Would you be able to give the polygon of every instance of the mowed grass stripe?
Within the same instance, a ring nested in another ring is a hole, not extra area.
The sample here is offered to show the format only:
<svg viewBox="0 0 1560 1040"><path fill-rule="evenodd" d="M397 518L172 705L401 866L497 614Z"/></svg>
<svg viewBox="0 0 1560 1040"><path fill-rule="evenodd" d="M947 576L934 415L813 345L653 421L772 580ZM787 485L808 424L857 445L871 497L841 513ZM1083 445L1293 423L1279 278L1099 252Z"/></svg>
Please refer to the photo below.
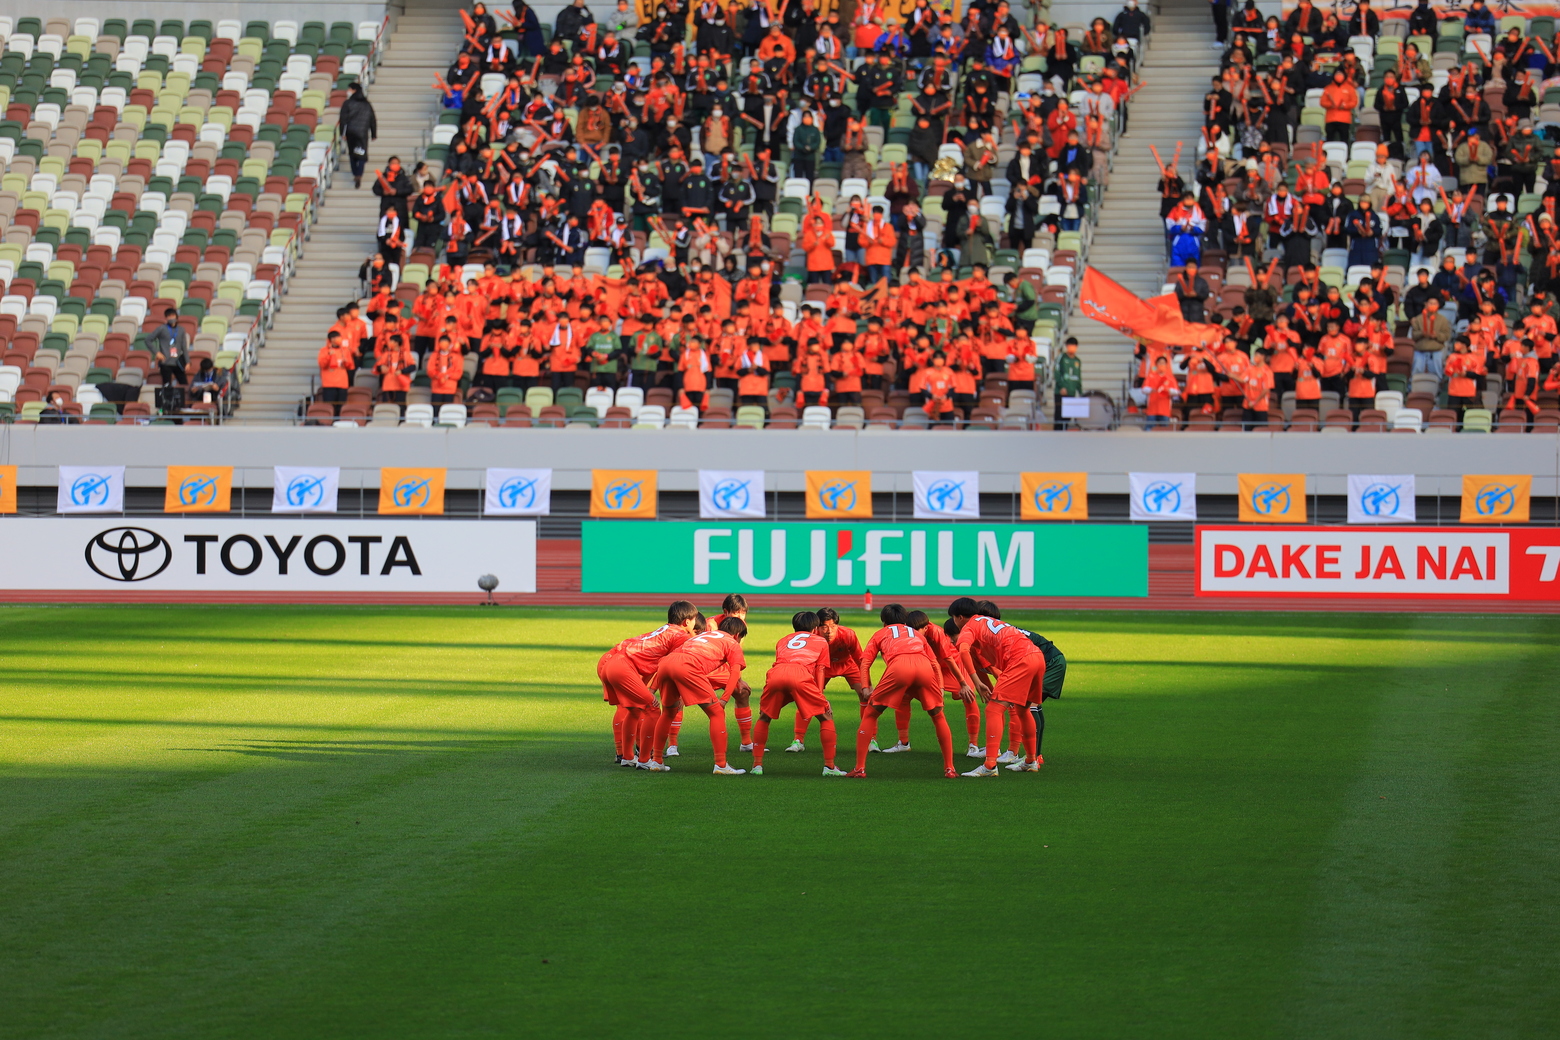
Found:
<svg viewBox="0 0 1560 1040"><path fill-rule="evenodd" d="M11 994L0 1033L22 1036L755 1036L923 1036L1014 1029L1066 1036L1295 1035L1296 1007L1332 998L1332 981L1310 969L1321 934L1367 965L1379 938L1318 926L1339 914L1320 897L1379 757L1382 732L1406 754L1454 764L1460 794L1427 793L1423 813L1451 817L1448 882L1427 889L1432 926L1414 931L1429 948L1411 985L1366 971L1350 1007L1420 1005L1410 1036L1465 1035L1482 1008L1512 1036L1553 1021L1552 960L1553 772L1560 735L1542 671L1558 625L1549 620L1273 615L1085 615L1024 619L1062 644L1072 662L1065 699L1049 707L1045 772L984 782L942 780L930 724L917 712L910 755L872 757L868 782L822 781L815 726L805 755L785 755L790 715L773 727L765 778L712 778L703 715L690 716L676 773L659 777L615 769L593 664L602 647L659 621L650 611L153 608L0 609L6 667L33 673L0 706L0 991ZM757 684L789 616L754 615L747 676ZM1444 700L1435 726L1403 720L1427 674L1470 694ZM853 748L854 698L835 683L843 756ZM1411 858L1417 837L1372 834L1390 857Z"/></svg>

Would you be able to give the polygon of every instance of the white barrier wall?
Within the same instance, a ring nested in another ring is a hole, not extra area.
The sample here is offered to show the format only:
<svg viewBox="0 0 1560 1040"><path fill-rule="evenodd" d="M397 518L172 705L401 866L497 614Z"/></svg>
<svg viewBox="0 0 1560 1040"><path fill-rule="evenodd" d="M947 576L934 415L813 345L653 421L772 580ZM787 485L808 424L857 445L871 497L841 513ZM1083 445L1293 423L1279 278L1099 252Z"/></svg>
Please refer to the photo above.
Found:
<svg viewBox="0 0 1560 1040"><path fill-rule="evenodd" d="M1016 491L1019 471L1089 472L1091 493L1126 494L1128 471L1197 472L1199 494L1236 494L1236 473L1337 473L1335 488L1323 480L1313 493L1344 495L1347 472L1416 474L1423 478L1465 473L1532 474L1534 495L1560 494L1560 438L1553 435L1384 434L900 431L607 430L242 427L217 428L0 425L0 464L17 464L21 486L54 486L59 465L127 465L131 486L162 487L166 465L231 465L241 469L244 487L269 487L272 466L312 465L375 470L383 466L449 468L449 488L481 488L486 467L552 468L557 490L589 490L591 468L660 469L662 491L698 491L698 469L767 470L781 476L777 491L804 491L802 470L858 468L885 475L876 491L909 490L908 470L980 470L984 493Z"/></svg>
<svg viewBox="0 0 1560 1040"><path fill-rule="evenodd" d="M6 533L27 551L0 553L0 594L10 591L233 593L364 594L475 593L480 576L493 574L506 594L536 592L536 523L522 520L460 521L377 520L361 521L331 517L267 518L200 517L134 518L107 516L87 518L9 518Z"/></svg>

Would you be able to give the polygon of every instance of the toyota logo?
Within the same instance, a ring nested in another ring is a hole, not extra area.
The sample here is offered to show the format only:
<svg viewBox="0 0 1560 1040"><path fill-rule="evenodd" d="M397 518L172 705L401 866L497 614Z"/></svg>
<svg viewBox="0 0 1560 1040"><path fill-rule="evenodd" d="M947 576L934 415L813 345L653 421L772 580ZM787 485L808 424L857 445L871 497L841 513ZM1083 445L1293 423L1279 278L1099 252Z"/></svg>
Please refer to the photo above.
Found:
<svg viewBox="0 0 1560 1040"><path fill-rule="evenodd" d="M148 580L163 572L171 564L172 552L169 543L156 532L136 527L118 527L99 533L88 542L85 551L85 558L89 567L100 576L116 581L131 582Z"/></svg>

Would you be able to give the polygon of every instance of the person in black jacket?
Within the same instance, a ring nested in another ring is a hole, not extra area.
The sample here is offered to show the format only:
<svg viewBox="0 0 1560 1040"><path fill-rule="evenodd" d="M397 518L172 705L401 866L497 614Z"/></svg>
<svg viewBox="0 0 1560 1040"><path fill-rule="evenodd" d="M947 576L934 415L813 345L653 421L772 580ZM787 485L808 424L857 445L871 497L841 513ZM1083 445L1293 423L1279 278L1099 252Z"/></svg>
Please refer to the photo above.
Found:
<svg viewBox="0 0 1560 1040"><path fill-rule="evenodd" d="M574 41L584 27L594 23L595 19L585 6L584 0L573 0L573 4L562 9L556 18L553 39L560 41Z"/></svg>
<svg viewBox="0 0 1560 1040"><path fill-rule="evenodd" d="M1430 37L1433 42L1439 37L1438 17L1428 0L1418 0L1417 5L1409 15L1408 24L1410 35L1422 35Z"/></svg>
<svg viewBox="0 0 1560 1040"><path fill-rule="evenodd" d="M372 190L375 195L380 196L380 214L393 207L397 210L403 226L407 225L409 214L409 201L414 192L414 184L396 156L391 156L383 173L376 178Z"/></svg>
<svg viewBox="0 0 1560 1040"><path fill-rule="evenodd" d="M374 110L364 95L361 82L353 82L348 99L341 106L339 120L347 148L355 188L360 188L368 157L368 142L377 138L377 122Z"/></svg>

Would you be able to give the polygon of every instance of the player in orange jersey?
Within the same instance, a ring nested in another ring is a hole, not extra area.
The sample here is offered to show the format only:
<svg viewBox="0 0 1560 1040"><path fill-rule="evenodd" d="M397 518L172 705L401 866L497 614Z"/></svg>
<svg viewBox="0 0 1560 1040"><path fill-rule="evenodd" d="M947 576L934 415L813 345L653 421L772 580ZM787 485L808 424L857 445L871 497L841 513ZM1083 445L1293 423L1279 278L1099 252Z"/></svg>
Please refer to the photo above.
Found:
<svg viewBox="0 0 1560 1040"><path fill-rule="evenodd" d="M830 643L830 664L825 676L824 684L836 677L844 677L857 695L863 715L870 690L869 681L859 664L861 646L855 631L840 624L840 616L834 608L826 607L817 611L819 622L818 632ZM798 711L792 744L786 748L787 752L801 752L805 750L804 740L810 720ZM874 739L870 751L879 750Z"/></svg>
<svg viewBox="0 0 1560 1040"><path fill-rule="evenodd" d="M944 777L954 778L952 737L943 712L942 684L938 660L926 639L909 624L909 614L901 604L887 604L879 613L884 627L872 636L860 656L862 671L869 674L872 663L881 652L886 665L865 706L858 731L856 768L848 775L854 778L864 778L869 745L874 741L879 717L883 712L914 700L919 701L933 721L944 762Z"/></svg>
<svg viewBox="0 0 1560 1040"><path fill-rule="evenodd" d="M799 717L819 717L824 757L824 777L838 777L846 774L835 766L837 735L830 704L823 696L824 679L830 660L828 641L816 632L819 622L816 612L804 611L793 615L793 633L782 638L776 645L775 663L766 675L759 716L754 733L752 775L763 775L762 763L770 725L787 704L794 704Z"/></svg>
<svg viewBox="0 0 1560 1040"><path fill-rule="evenodd" d="M736 690L724 689L721 698L722 708L728 701L735 700L738 705L735 713L741 737L740 751L751 751L752 714L749 706L751 692L748 682L739 680ZM729 594L723 599L722 612L701 621L698 631L717 631L720 623L728 617L736 617L745 621L747 605L744 597L739 594ZM678 741L684 714L680 709L673 718L666 753L666 757L679 757Z"/></svg>
<svg viewBox="0 0 1560 1040"><path fill-rule="evenodd" d="M733 768L726 762L727 734L724 710L716 692L717 688L734 689L746 664L740 645L747 632L747 625L739 618L727 617L716 631L695 634L662 660L648 686L662 694L662 710L652 743L654 764L649 768L655 771L670 771L664 762L664 752L673 714L685 704L699 705L708 716L715 761L713 772L719 775L741 775L745 770Z"/></svg>
<svg viewBox="0 0 1560 1040"><path fill-rule="evenodd" d="M951 635L938 627L930 625L930 617L923 611L909 611L907 623L927 641L941 672L943 693L956 695L966 705L967 725L972 750L980 725L980 708L968 683L959 673L958 656L953 640L957 634L956 629ZM906 699L895 707L895 719L898 743L890 748L882 749L885 754L911 751L910 736L911 705Z"/></svg>
<svg viewBox="0 0 1560 1040"><path fill-rule="evenodd" d="M1010 705L1020 709L1019 717L1026 754L1025 761L1009 767L1017 771L1039 771L1034 719L1028 711L1029 705L1042 703L1045 659L1040 649L1020 630L999 620L979 613L976 601L962 596L950 605L948 613L960 630L957 645L961 661L977 692L986 703L987 737L985 762L964 776L983 777L999 775L997 769L1003 722ZM988 686L977 672L973 657L974 652L998 675L995 686Z"/></svg>
<svg viewBox="0 0 1560 1040"><path fill-rule="evenodd" d="M659 709L645 682L653 676L661 660L693 635L699 613L691 602L680 600L672 603L667 610L667 624L641 636L622 641L604 654L598 662L598 677L602 683L604 700L616 706L613 728L619 766L649 768L651 743L659 715ZM634 751L636 743L640 749L637 758Z"/></svg>

